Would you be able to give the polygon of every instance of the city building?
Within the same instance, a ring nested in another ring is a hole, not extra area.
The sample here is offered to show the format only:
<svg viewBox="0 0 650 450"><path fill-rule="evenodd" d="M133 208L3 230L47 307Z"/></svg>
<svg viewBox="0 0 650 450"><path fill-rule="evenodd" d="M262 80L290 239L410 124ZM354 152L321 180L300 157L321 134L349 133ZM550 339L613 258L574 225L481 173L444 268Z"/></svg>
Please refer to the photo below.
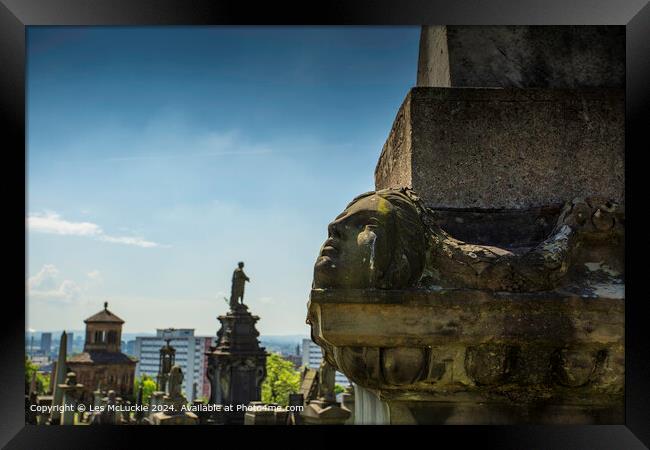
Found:
<svg viewBox="0 0 650 450"><path fill-rule="evenodd" d="M136 336L134 348L134 355L139 361L136 367L136 378L145 374L155 380L158 374L160 358L160 349L166 344L165 339L169 337L172 345L175 349L175 364L180 365L184 376L182 387L185 396L190 400L202 397L209 397L210 393L209 382L207 378L207 364L206 353L210 351L210 346L214 343L214 338L210 336L194 336L194 329L156 329L156 336ZM196 382L196 388L193 387Z"/></svg>
<svg viewBox="0 0 650 450"><path fill-rule="evenodd" d="M30 361L34 364L40 369L41 367L46 366L52 362L49 356L50 355L34 355L30 357Z"/></svg>
<svg viewBox="0 0 650 450"><path fill-rule="evenodd" d="M135 350L136 340L130 340L126 342L126 353L129 355L135 355Z"/></svg>
<svg viewBox="0 0 650 450"><path fill-rule="evenodd" d="M40 345L40 350L43 355L49 355L52 344L52 333L50 332L43 332L42 334L41 332Z"/></svg>
<svg viewBox="0 0 650 450"><path fill-rule="evenodd" d="M321 348L310 339L303 339L302 344L302 366L314 369L318 369L322 360L322 353ZM335 377L335 383L347 388L351 383L345 375L337 371Z"/></svg>
<svg viewBox="0 0 650 450"><path fill-rule="evenodd" d="M133 398L135 365L137 361L121 352L120 338L124 321L107 309L108 303L104 303L104 309L84 321L86 325L85 341L83 352L69 357L65 360L69 370L76 373L78 383L83 385L81 401L85 403L92 401L94 391L100 384L103 390L113 390L122 398Z"/></svg>
<svg viewBox="0 0 650 450"><path fill-rule="evenodd" d="M74 333L72 332L67 332L67 351L68 355L72 354L73 353Z"/></svg>
<svg viewBox="0 0 650 450"><path fill-rule="evenodd" d="M301 355L291 354L287 355L287 354L280 353L280 356L284 359L292 363L296 369L298 369L302 366L303 362L303 359Z"/></svg>

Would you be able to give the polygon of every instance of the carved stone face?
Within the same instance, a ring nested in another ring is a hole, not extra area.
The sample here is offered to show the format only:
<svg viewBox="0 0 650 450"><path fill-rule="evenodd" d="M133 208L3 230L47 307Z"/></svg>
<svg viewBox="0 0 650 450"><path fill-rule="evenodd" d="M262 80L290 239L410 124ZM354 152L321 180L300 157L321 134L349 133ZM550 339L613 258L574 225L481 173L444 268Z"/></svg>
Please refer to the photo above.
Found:
<svg viewBox="0 0 650 450"><path fill-rule="evenodd" d="M407 197L397 191L382 191L363 195L354 200L328 227L328 238L322 247L314 269L314 288L347 288L358 289L369 288L396 289L408 286L417 280L422 271L424 256L424 242L423 227L416 210Z"/></svg>

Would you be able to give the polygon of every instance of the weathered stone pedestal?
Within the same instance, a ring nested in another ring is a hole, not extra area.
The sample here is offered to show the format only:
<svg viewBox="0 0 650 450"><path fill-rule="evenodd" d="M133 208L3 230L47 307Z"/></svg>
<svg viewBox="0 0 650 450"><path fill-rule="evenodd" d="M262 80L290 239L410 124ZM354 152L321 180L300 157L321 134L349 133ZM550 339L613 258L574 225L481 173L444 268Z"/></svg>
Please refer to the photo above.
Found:
<svg viewBox="0 0 650 450"><path fill-rule="evenodd" d="M329 348L338 368L352 380L378 396L387 406L389 423L468 424L555 423L623 423L624 345L624 305L621 285L611 285L611 295L583 295L567 292L513 294L457 289L441 289L437 291L337 291L313 290L309 309L314 331ZM364 416L358 405L356 415L359 422L368 423Z"/></svg>
<svg viewBox="0 0 650 450"><path fill-rule="evenodd" d="M535 89L455 88L413 87L400 107L375 169L376 189L409 187L415 190L428 207L439 208L509 210L558 205L577 197L600 196L620 203L624 203L624 90L615 88Z"/></svg>
<svg viewBox="0 0 650 450"><path fill-rule="evenodd" d="M219 424L244 424L245 409L241 407L261 399L261 385L266 375L266 353L263 347L259 346L258 338L259 334L255 327L259 317L251 314L246 306L242 304L234 305L227 314L218 317L221 327L217 334L217 343L207 355L208 359L208 375L211 385L211 394L209 403L223 406L221 411L215 413L212 420Z"/></svg>

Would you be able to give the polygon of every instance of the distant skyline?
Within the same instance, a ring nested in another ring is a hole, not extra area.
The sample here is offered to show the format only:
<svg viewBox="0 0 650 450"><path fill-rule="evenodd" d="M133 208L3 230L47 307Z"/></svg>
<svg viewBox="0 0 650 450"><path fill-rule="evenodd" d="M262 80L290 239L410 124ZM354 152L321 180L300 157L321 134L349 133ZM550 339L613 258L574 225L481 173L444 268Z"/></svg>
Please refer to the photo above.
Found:
<svg viewBox="0 0 650 450"><path fill-rule="evenodd" d="M374 168L398 108L415 81L420 27L29 27L27 31L27 259L26 285L28 296L26 330L83 330L83 320L109 303L109 309L125 320L125 333L151 333L157 328L194 328L197 335L214 335L219 325L216 316L227 312L232 272L240 260L252 282L246 284L245 302L260 319L257 329L264 335L310 334L305 319L314 262L327 233L327 225L355 195L373 189Z"/></svg>

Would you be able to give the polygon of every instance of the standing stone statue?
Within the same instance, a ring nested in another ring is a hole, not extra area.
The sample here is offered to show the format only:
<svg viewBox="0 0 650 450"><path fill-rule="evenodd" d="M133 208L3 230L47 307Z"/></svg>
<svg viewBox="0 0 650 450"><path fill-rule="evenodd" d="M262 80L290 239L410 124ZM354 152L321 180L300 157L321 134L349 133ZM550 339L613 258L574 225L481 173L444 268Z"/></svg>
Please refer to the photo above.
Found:
<svg viewBox="0 0 650 450"><path fill-rule="evenodd" d="M319 368L319 373L318 398L323 401L334 402L336 401L335 386L335 369L333 366L323 359Z"/></svg>
<svg viewBox="0 0 650 450"><path fill-rule="evenodd" d="M168 395L171 399L175 399L182 396L182 384L184 377L181 367L178 365L174 365L171 369L169 374L168 383Z"/></svg>
<svg viewBox="0 0 650 450"><path fill-rule="evenodd" d="M170 369L167 387L167 393L163 398L163 404L168 408L163 411L156 412L149 419L150 423L154 425L194 425L200 423L197 415L183 408L188 403L182 392L182 385L184 377L181 367L176 364Z"/></svg>
<svg viewBox="0 0 650 450"><path fill-rule="evenodd" d="M243 302L245 282L250 280L243 271L244 263L239 261L238 266L239 267L234 270L232 280L232 288L231 292L230 305L231 309L234 309L239 305L240 301L243 306Z"/></svg>

